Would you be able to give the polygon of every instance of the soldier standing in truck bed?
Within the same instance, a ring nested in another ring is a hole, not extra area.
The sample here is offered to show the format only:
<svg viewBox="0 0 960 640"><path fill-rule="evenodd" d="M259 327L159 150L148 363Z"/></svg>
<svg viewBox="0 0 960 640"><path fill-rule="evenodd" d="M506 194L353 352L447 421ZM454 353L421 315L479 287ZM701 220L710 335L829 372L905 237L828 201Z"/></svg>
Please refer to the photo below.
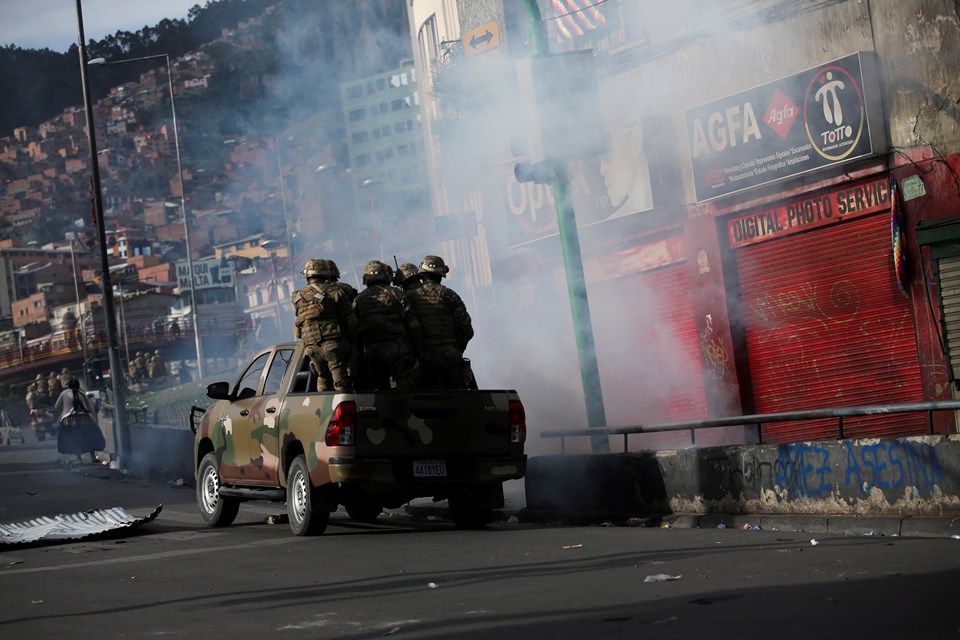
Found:
<svg viewBox="0 0 960 640"><path fill-rule="evenodd" d="M424 388L441 388L446 389L465 388L463 352L474 333L470 316L461 298L456 292L440 283L449 271L441 257L427 255L418 269L423 285L406 293L420 324L423 335L423 345L420 354L420 386Z"/></svg>
<svg viewBox="0 0 960 640"><path fill-rule="evenodd" d="M294 334L305 342L305 350L310 360L312 369L317 376L317 391L333 390L348 391L353 385L348 368L351 351L357 340L357 320L349 298L333 279L332 261L311 258L305 265L303 274L308 283L294 295L293 302L296 314Z"/></svg>
<svg viewBox="0 0 960 640"><path fill-rule="evenodd" d="M375 260L368 262L363 275L363 284L367 287L358 294L354 302L354 309L357 314L362 355L365 387L372 389L391 389L391 380L397 389L410 389L415 387L415 353L419 351L421 335L419 323L409 302L401 291L389 285L393 277L392 269L385 263Z"/></svg>

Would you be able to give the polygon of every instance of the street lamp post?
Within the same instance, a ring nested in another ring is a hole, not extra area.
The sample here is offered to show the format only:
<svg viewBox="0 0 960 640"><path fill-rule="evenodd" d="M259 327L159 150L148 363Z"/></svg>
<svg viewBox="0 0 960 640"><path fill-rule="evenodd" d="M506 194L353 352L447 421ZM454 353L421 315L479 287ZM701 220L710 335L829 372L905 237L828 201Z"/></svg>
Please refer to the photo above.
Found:
<svg viewBox="0 0 960 640"><path fill-rule="evenodd" d="M79 281L76 261L74 249L74 240L72 236L69 241L74 280L76 299L76 314L80 329L80 337L83 362L82 369L82 374L85 388L90 389L90 382L87 375L87 358L86 337L83 314L81 304L79 289Z"/></svg>
<svg viewBox="0 0 960 640"><path fill-rule="evenodd" d="M90 60L87 64L108 65L163 58L166 64L172 116L172 123L177 165L177 175L180 194L180 205L184 228L185 240L185 249L187 256L187 265L189 273L189 289L198 373L199 378L204 377L204 357L198 319L198 310L194 277L194 268L183 181L183 173L177 121L172 75L172 70L169 54L156 54L147 56L111 61L101 58Z"/></svg>
<svg viewBox="0 0 960 640"><path fill-rule="evenodd" d="M272 270L272 282L273 286L276 310L276 320L278 336L282 330L280 325L281 317L281 308L279 290L279 284L277 278L277 249L280 245L279 241L267 240L262 242L260 246L268 251L270 254Z"/></svg>
<svg viewBox="0 0 960 640"><path fill-rule="evenodd" d="M131 452L129 427L126 408L126 396L120 363L118 336L114 314L115 310L109 266L97 149L93 115L93 108L90 92L81 0L76 0L76 7L78 26L79 57L85 116L91 165L91 175L95 221L101 260L101 280L108 344L108 350L114 407L114 422L118 443L118 456L121 462L129 458Z"/></svg>

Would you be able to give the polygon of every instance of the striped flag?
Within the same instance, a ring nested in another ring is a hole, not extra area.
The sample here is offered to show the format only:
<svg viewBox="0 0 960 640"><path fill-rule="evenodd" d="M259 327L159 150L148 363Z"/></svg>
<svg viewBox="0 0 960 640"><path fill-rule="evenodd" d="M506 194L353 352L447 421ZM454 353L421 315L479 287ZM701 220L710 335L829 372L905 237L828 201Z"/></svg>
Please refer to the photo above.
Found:
<svg viewBox="0 0 960 640"><path fill-rule="evenodd" d="M898 288L904 296L908 296L906 269L904 248L905 244L903 225L899 208L897 186L895 177L891 175L890 186L891 214L891 225L893 252L893 262Z"/></svg>

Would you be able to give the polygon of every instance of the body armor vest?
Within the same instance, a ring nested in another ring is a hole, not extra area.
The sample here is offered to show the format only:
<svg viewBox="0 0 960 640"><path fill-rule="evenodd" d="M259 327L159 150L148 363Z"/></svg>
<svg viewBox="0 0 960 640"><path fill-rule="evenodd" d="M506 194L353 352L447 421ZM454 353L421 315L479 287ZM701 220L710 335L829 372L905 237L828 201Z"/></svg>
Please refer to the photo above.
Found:
<svg viewBox="0 0 960 640"><path fill-rule="evenodd" d="M354 305L358 317L360 337L364 343L373 343L379 341L399 338L407 336L406 327L403 321L401 293L385 284L374 284L369 286L357 295Z"/></svg>
<svg viewBox="0 0 960 640"><path fill-rule="evenodd" d="M311 283L299 291L294 301L296 309L296 322L300 330L300 337L306 344L317 343L340 338L342 334L338 312L338 308L341 292L335 283Z"/></svg>
<svg viewBox="0 0 960 640"><path fill-rule="evenodd" d="M406 292L421 326L424 344L430 345L449 344L457 344L456 324L453 311L445 299L446 287L437 283L425 282L419 288Z"/></svg>

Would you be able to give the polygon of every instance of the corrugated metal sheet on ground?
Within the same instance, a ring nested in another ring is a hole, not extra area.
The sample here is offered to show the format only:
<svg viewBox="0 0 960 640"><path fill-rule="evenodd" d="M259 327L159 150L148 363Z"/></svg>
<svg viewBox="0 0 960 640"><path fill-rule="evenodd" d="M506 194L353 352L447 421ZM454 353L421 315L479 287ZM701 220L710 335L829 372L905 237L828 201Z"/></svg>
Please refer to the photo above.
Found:
<svg viewBox="0 0 960 640"><path fill-rule="evenodd" d="M0 525L0 544L24 544L42 541L78 540L104 534L121 529L135 527L155 519L162 509L162 503L145 517L135 517L122 508L101 509L71 514L61 514L53 517L45 516L24 522Z"/></svg>

